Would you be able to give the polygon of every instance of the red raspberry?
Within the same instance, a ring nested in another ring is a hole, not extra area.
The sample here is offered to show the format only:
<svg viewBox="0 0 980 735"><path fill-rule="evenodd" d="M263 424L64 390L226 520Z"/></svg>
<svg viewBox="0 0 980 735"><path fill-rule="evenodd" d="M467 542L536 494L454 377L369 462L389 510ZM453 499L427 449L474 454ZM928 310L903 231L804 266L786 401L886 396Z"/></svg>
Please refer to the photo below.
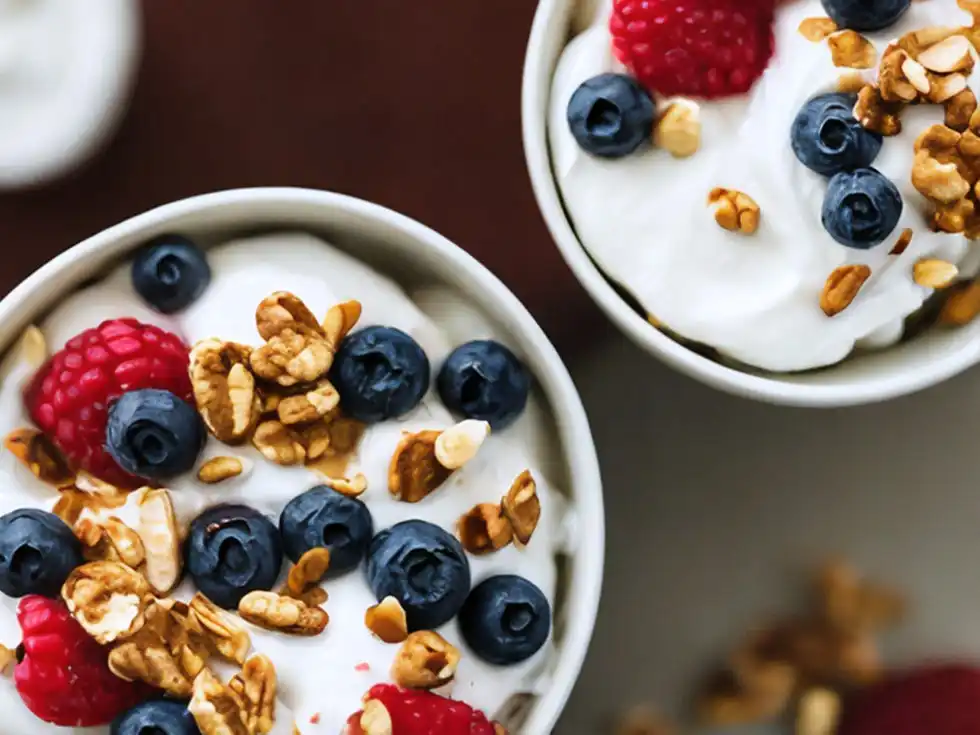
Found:
<svg viewBox="0 0 980 735"><path fill-rule="evenodd" d="M405 690L390 684L380 684L371 688L365 697L365 703L374 700L383 704L391 720L390 735L495 735L494 726L483 713L462 702L446 698L424 691ZM369 730L362 729L360 722L363 711L354 714L348 719L346 735L375 735Z"/></svg>
<svg viewBox="0 0 980 735"><path fill-rule="evenodd" d="M772 31L773 13L772 0L613 0L613 11L610 22L613 50L616 56L649 91L667 96L679 95L704 98L716 98L746 93L763 73L773 52L774 42Z"/></svg>
<svg viewBox="0 0 980 735"><path fill-rule="evenodd" d="M119 467L104 448L107 413L110 403L126 391L150 388L168 390L194 405L188 371L189 351L179 337L155 326L143 324L130 317L107 321L76 336L39 371L25 393L26 406L32 418L74 465L117 487L138 487L142 482Z"/></svg>
<svg viewBox="0 0 980 735"><path fill-rule="evenodd" d="M114 676L108 667L106 650L90 637L72 617L62 602L35 595L23 597L18 606L17 615L23 634L23 656L15 669L14 677L17 690L28 709L43 721L66 727L87 727L107 724L116 716L150 697L154 691L140 683L127 682Z"/></svg>
<svg viewBox="0 0 980 735"><path fill-rule="evenodd" d="M914 670L891 677L872 687L855 695L854 699L846 703L837 735L980 735L980 669L968 665L948 664Z"/></svg>

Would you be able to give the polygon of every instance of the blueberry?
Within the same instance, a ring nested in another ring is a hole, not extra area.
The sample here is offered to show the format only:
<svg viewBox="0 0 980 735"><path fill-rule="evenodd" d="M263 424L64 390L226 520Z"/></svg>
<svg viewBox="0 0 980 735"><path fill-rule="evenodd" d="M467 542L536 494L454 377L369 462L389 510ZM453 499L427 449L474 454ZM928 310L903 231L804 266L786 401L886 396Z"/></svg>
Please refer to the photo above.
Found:
<svg viewBox="0 0 980 735"><path fill-rule="evenodd" d="M837 23L838 27L861 31L872 31L884 29L897 21L909 8L912 0L821 0L826 13Z"/></svg>
<svg viewBox="0 0 980 735"><path fill-rule="evenodd" d="M463 548L455 538L438 526L419 520L409 520L397 524L378 533L370 543L366 568L366 576L368 583L379 602L389 595L397 598L406 612L409 630L434 629L453 618L465 600L470 588L470 570Z"/></svg>
<svg viewBox="0 0 980 735"><path fill-rule="evenodd" d="M230 504L209 508L192 522L186 545L186 566L199 590L221 607L235 609L243 595L256 590L269 590L275 585L282 563L282 548L278 529L268 518L250 507Z"/></svg>
<svg viewBox="0 0 980 735"><path fill-rule="evenodd" d="M514 575L500 575L488 578L476 586L468 596L459 614L460 630L464 640L477 656L491 664L504 665L513 664L526 660L541 648L549 636L551 625L551 612L549 603L539 588L525 578Z"/></svg>
<svg viewBox="0 0 980 735"><path fill-rule="evenodd" d="M19 509L6 514L0 517L0 592L10 597L18 598L32 593L48 597L57 597L65 580L73 570L84 562L80 543L70 528L54 514L36 509Z"/></svg>
<svg viewBox="0 0 980 735"><path fill-rule="evenodd" d="M327 547L330 551L330 562L328 576L337 576L355 568L364 556L374 532L372 517L366 505L358 499L345 496L325 486L317 486L292 499L284 508L279 520L279 525L285 552L295 563L307 551L316 547Z"/></svg>
<svg viewBox="0 0 980 735"><path fill-rule="evenodd" d="M208 286L211 278L211 269L204 254L190 239L175 235L166 235L144 246L137 252L132 264L131 275L134 288L143 299L156 310L166 314L170 314L185 308L196 300Z"/></svg>
<svg viewBox="0 0 980 735"><path fill-rule="evenodd" d="M200 735L200 731L185 703L176 701L159 699L144 702L118 716L111 724L110 735Z"/></svg>
<svg viewBox="0 0 980 735"><path fill-rule="evenodd" d="M865 129L854 117L853 110L857 100L857 94L831 93L817 96L809 100L800 111L794 121L791 130L791 145L798 159L807 167L824 176L831 176L841 171L847 171L870 166L879 153L882 143L882 137Z"/></svg>
<svg viewBox="0 0 980 735"><path fill-rule="evenodd" d="M891 181L875 169L866 168L848 172L840 172L830 179L822 210L822 221L825 228L836 241L849 247L868 249L881 242L894 230L901 216L903 204L899 191Z"/></svg>
<svg viewBox="0 0 980 735"><path fill-rule="evenodd" d="M106 448L116 462L129 473L151 480L164 480L172 478L192 469L205 442L206 433L197 410L171 392L154 389L144 389L126 392L110 406L106 429Z"/></svg>
<svg viewBox="0 0 980 735"><path fill-rule="evenodd" d="M566 115L572 135L583 150L596 156L607 158L619 158L630 154L651 138L655 114L655 106L650 94L632 77L624 74L606 73L591 78L582 83L573 94L568 105Z"/></svg>
<svg viewBox="0 0 980 735"><path fill-rule="evenodd" d="M492 340L479 340L466 343L458 347L448 356L439 373L437 380L437 387L443 402L451 410L468 418L488 421L494 430L504 428L515 420L525 408L530 386L530 377L524 365L506 346Z"/></svg>
<svg viewBox="0 0 980 735"><path fill-rule="evenodd" d="M430 377L429 361L421 346L406 333L391 327L371 326L352 333L342 341L334 360L330 378L339 393L342 407L347 415L366 423L374 423L406 414L418 405L428 388Z"/></svg>

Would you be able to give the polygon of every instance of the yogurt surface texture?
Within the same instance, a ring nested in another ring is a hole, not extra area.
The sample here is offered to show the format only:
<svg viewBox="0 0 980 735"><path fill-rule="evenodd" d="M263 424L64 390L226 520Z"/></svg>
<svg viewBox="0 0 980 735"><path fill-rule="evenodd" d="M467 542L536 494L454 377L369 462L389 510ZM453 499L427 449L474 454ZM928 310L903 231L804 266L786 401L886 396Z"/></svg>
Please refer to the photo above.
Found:
<svg viewBox="0 0 980 735"><path fill-rule="evenodd" d="M902 133L886 138L872 166L893 182L901 194L904 207L897 227L879 244L865 251L837 243L820 222L827 179L802 165L791 148L790 128L797 114L810 97L837 90L840 77L856 73L873 83L878 68L859 70L835 66L827 41L810 42L797 30L805 18L827 17L820 0L791 0L777 7L774 24L775 52L766 71L747 96L700 102L701 146L690 158L673 158L667 151L650 146L613 161L584 152L572 135L565 115L572 95L585 80L603 73L625 71L613 56L609 26L611 2L602 0L591 25L567 45L555 71L548 119L554 173L568 213L581 242L607 276L624 287L652 317L681 338L713 347L723 356L752 367L773 371L799 371L836 364L858 348L883 348L902 338L904 319L919 309L934 290L913 280L914 263L929 257L957 264L961 278L976 273L978 252L963 235L932 231L928 203L910 182L915 140L930 125L943 123L943 105L910 106L902 114ZM865 33L880 57L890 42L911 31L934 26L970 26L973 19L952 0L915 1L898 22L879 32ZM751 237L719 227L707 202L709 192L717 186L747 193L758 203L762 215L758 229ZM871 275L847 309L830 318L820 307L820 295L831 272L848 263L870 266ZM905 227L913 231L913 239L903 254L889 254ZM967 82L975 91L979 79L974 69ZM673 100L657 99L660 109Z"/></svg>
<svg viewBox="0 0 980 735"><path fill-rule="evenodd" d="M388 325L410 334L425 350L434 374L453 347L470 340L493 337L493 327L455 291L425 286L408 293L384 275L308 234L270 234L231 242L206 251L212 272L211 284L188 309L168 317L151 310L133 289L127 263L104 280L68 296L40 324L52 354L74 335L107 319L129 316L179 334L188 346L210 337L254 345L262 344L255 325L255 306L273 291L288 291L301 298L320 319L332 305L356 298L364 309L357 326ZM375 533L405 519L423 519L454 534L458 518L479 503L496 503L524 469L533 472L541 505L541 517L530 543L521 548L513 544L487 555L467 554L474 586L492 574L519 574L537 585L553 605L557 586L555 555L563 550L567 517L562 496L547 479L563 477L558 449L551 445L548 416L532 394L525 413L512 425L488 436L475 458L450 476L447 482L417 504L395 500L388 491L389 463L404 432L446 429L457 422L432 388L409 415L367 426L343 474L364 474L368 489L359 497L372 513ZM324 582L330 623L318 637L296 637L246 624L252 640L252 652L266 654L275 666L278 682L275 734L291 734L294 723L304 735L340 733L349 715L361 709L361 697L375 683L391 681L390 669L398 646L380 641L365 627L364 612L378 602L364 578L363 563L354 571ZM255 508L275 522L290 499L323 482L323 476L304 466L281 466L263 457L252 445L228 446L209 436L197 465L216 455L242 458L244 474L211 486L200 482L192 471L168 484L180 529L185 533L190 522L206 508L220 503L241 503ZM491 666L467 650L455 618L437 630L463 653L450 695L494 717L513 694L533 692L548 670L550 641L531 658L513 666ZM8 452L1 453L0 470L6 490L0 497L0 514L24 507L52 509L58 491L37 479ZM24 707L10 679L0 682L1 734L70 732L41 722ZM0 388L0 420L5 431L31 425L20 392L31 371L15 363ZM0 599L0 641L12 648L20 639L15 614L17 599ZM193 581L186 577L171 597L188 601L195 591ZM127 521L133 510L130 503L109 513ZM102 735L110 732L107 726L73 731ZM286 560L278 585L285 582Z"/></svg>

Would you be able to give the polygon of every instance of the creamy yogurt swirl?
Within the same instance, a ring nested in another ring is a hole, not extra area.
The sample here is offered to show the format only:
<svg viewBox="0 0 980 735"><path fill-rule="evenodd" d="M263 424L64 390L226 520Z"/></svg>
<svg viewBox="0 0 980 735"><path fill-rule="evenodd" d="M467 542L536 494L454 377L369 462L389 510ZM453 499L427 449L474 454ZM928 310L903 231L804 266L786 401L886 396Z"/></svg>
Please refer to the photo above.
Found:
<svg viewBox="0 0 980 735"><path fill-rule="evenodd" d="M811 96L836 90L838 79L850 70L835 67L826 42L810 43L797 30L803 18L826 16L819 0L791 0L777 9L774 32L777 50L765 74L746 97L701 103L702 144L691 159L674 159L666 151L648 148L619 160L602 160L581 150L569 131L565 112L572 94L583 81L603 72L621 71L610 50L609 2L603 2L592 25L567 45L553 78L549 123L554 172L568 212L582 244L608 276L626 288L648 312L681 337L713 347L723 355L747 365L773 371L796 371L836 364L858 347L881 348L901 339L904 318L918 309L933 291L912 281L913 263L927 255L958 263L964 275L977 269L977 257L963 236L929 231L925 200L910 184L914 140L929 125L944 122L942 105L922 105L903 112L903 133L887 138L873 166L897 184L905 204L898 227L883 243L867 251L839 245L823 228L820 217L827 179L801 165L790 148L790 123ZM922 27L970 25L972 19L951 0L916 1L898 23L880 33L868 34L880 54L891 40ZM746 192L760 204L762 218L758 233L748 237L720 229L706 203L708 192L717 186ZM868 264L873 275L846 311L829 319L818 306L827 275L843 264ZM913 242L902 255L888 255L903 228L913 229ZM975 91L980 78L975 71L968 82ZM875 71L864 73L873 82Z"/></svg>
<svg viewBox="0 0 980 735"><path fill-rule="evenodd" d="M189 343L215 336L248 344L262 344L255 327L255 306L269 293L283 289L300 296L315 314L323 314L335 303L357 298L364 308L359 325L381 324L398 327L419 341L435 370L453 347L468 340L495 336L490 323L458 294L445 288L425 287L409 293L364 264L307 234L278 234L236 241L207 251L213 279L202 297L184 312L170 318L149 310L132 288L127 264L105 280L68 296L40 325L53 352L75 334L104 320L127 315L172 330ZM497 502L520 472L530 468L536 480L543 513L531 543L521 550L513 545L486 556L468 556L474 584L496 573L517 573L535 583L553 603L556 587L556 556L565 540L563 499L547 478L563 476L545 412L532 394L526 413L512 426L488 438L477 456L424 501L413 505L392 499L387 490L387 467L403 431L446 428L456 423L432 390L410 415L368 427L348 467L348 474L364 473L369 488L361 497L372 513L376 531L406 519L421 518L452 531L457 518L479 502ZM325 632L314 638L298 638L249 626L254 652L267 654L275 665L279 688L275 735L291 733L294 720L305 735L337 735L349 715L360 708L360 698L374 683L390 681L389 672L397 647L376 640L364 625L364 610L377 602L359 569L324 583L330 622ZM288 501L323 480L308 468L273 465L251 447L229 447L210 437L200 461L212 456L239 456L250 469L243 476L214 485L204 485L191 473L170 484L171 496L182 528L208 506L235 501L252 506L275 520ZM537 683L547 671L551 642L529 660L509 668L488 665L467 651L454 619L439 631L464 654L451 693L492 716L516 693L537 691ZM22 507L51 508L56 498L53 490L36 479L6 451L0 454L0 514ZM63 733L67 730L39 722L22 704L10 679L0 681L0 734L10 735ZM20 389L30 373L17 367L0 386L0 427L5 432L30 424L20 398ZM12 647L19 641L15 600L0 596L0 642ZM186 579L173 596L187 601L194 593L193 583ZM73 730L79 733L108 734L108 727ZM126 522L128 507L112 512Z"/></svg>

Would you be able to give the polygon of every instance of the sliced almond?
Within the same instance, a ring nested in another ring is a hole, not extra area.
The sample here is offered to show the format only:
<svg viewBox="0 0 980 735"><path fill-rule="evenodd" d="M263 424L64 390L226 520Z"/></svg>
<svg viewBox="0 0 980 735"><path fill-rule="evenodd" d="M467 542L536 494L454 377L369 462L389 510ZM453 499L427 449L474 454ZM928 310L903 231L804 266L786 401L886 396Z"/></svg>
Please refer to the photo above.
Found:
<svg viewBox="0 0 980 735"><path fill-rule="evenodd" d="M954 35L922 51L918 56L919 63L928 70L939 73L950 73L969 69L973 64L970 42L963 35Z"/></svg>
<svg viewBox="0 0 980 735"><path fill-rule="evenodd" d="M908 81L915 89L918 93L927 94L930 90L931 84L929 80L925 69L920 63L913 59L906 56L901 66L901 70Z"/></svg>
<svg viewBox="0 0 980 735"><path fill-rule="evenodd" d="M967 88L967 79L963 74L957 73L945 75L939 75L930 73L928 77L930 82L930 89L927 95L927 99L931 102L936 103L942 103L958 94Z"/></svg>
<svg viewBox="0 0 980 735"><path fill-rule="evenodd" d="M952 263L937 258L929 258L918 261L913 267L913 280L919 285L935 289L941 289L950 286L955 280L958 274L958 268Z"/></svg>
<svg viewBox="0 0 980 735"><path fill-rule="evenodd" d="M145 492L139 504L139 526L137 530L142 541L146 552L144 575L157 595L165 595L177 585L182 567L182 557L175 513L168 489L150 489Z"/></svg>
<svg viewBox="0 0 980 735"><path fill-rule="evenodd" d="M812 17L802 20L798 28L798 32L811 42L819 42L826 38L838 30L838 26L833 20L828 17Z"/></svg>
<svg viewBox="0 0 980 735"><path fill-rule="evenodd" d="M369 608L365 614L365 625L374 635L384 642L393 644L403 642L408 636L407 614L396 597L388 596L376 605Z"/></svg>
<svg viewBox="0 0 980 735"><path fill-rule="evenodd" d="M437 461L445 468L451 470L459 469L475 457L483 443L490 434L490 424L485 421L467 419L441 432L435 441L435 452Z"/></svg>

